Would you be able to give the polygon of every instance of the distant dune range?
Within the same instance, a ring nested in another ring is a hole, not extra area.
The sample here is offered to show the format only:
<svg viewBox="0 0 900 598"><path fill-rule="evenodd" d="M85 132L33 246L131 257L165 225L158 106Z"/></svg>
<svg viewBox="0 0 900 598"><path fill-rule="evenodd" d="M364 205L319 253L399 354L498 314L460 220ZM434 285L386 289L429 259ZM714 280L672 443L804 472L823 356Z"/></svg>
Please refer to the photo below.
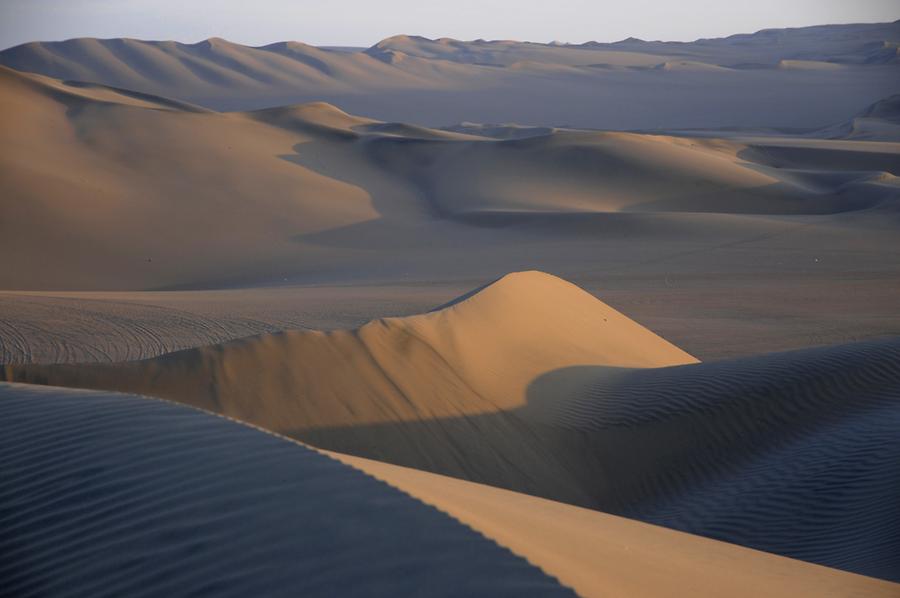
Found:
<svg viewBox="0 0 900 598"><path fill-rule="evenodd" d="M622 130L699 127L824 127L883 97L900 92L900 21L894 23L839 25L769 30L691 42L653 42L630 38L619 42L570 45L504 41L436 39L399 35L358 51L328 50L289 40L253 48L214 38L191 44L163 41L76 39L59 42L34 42L0 51L0 65L57 78L103 84L179 99L218 110L246 110L325 100L349 111L379 119L441 126L463 121L506 122L544 126L566 126Z"/></svg>
<svg viewBox="0 0 900 598"><path fill-rule="evenodd" d="M565 239L653 234L654 241L720 238L726 242L776 236L795 224L782 219L852 212L885 214L871 219L878 229L896 218L900 167L900 142L758 137L725 140L625 133L569 131L509 140L374 121L349 115L327 104L309 104L248 113L219 114L170 100L95 85L71 84L5 69L0 72L0 108L5 119L0 154L0 248L20 265L0 271L0 287L18 289L138 289L186 286L221 286L278 281L289 276L310 281L339 278L351 270L364 277L409 275L440 262L486 264L483 260L447 260L448 251L490 251L502 261L502 249L554 236ZM895 131L896 99L888 100L866 111L867 130ZM510 260L491 267L505 271L517 268ZM888 231L868 230L871 240Z"/></svg>
<svg viewBox="0 0 900 598"><path fill-rule="evenodd" d="M776 553L898 581L897 464L900 448L895 432L900 416L900 345L896 339L704 364L570 284L542 273L512 274L436 311L413 317L376 320L354 331L297 331L261 336L170 354L150 360L106 365L6 366L5 377L11 381L127 391L167 398L219 412L301 440L313 446L438 473L632 517Z"/></svg>

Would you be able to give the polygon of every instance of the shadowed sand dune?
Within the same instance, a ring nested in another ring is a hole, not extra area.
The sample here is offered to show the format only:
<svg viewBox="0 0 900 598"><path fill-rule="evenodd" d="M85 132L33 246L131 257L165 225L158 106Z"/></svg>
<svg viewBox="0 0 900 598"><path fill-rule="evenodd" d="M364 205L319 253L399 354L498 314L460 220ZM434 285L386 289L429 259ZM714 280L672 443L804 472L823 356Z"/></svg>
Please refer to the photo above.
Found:
<svg viewBox="0 0 900 598"><path fill-rule="evenodd" d="M110 365L6 366L6 379L24 382L121 390L165 397L229 415L331 450L367 457L643 519L769 551L896 580L898 479L895 467L900 451L895 432L900 411L900 346L896 339L703 364L569 283L535 271L510 275L434 312L413 317L378 320L353 331L280 333L175 353L145 361Z"/></svg>
<svg viewBox="0 0 900 598"><path fill-rule="evenodd" d="M897 143L813 139L759 138L744 140L719 140L636 134L562 131L531 138L502 140L359 118L322 103L235 114L208 113L167 100L94 86L73 85L0 67L0 107L6 121L0 129L0 250L15 257L16 267L0 271L0 287L18 289L134 289L247 285L263 281L423 277L440 266L448 271L473 263L461 274L481 278L523 267L521 246L554 236L571 244L573 231L592 241L652 234L651 250L667 241L706 239L716 245L778 236L784 229L786 216L805 218L870 210L896 212L900 147ZM538 254L567 264L589 249L571 248ZM498 262L487 272L474 271L489 252ZM628 256L647 251L640 239ZM721 215L719 222L701 219L700 213ZM869 221L882 228L891 221L876 217ZM865 239L887 234L866 228Z"/></svg>
<svg viewBox="0 0 900 598"><path fill-rule="evenodd" d="M563 595L569 593L538 568L585 596L682 596L686 593L737 596L891 596L896 585L541 499L345 455L325 455L247 426L166 402L129 395L0 383L0 436L5 474L0 482L0 516L6 532L0 542L6 556L0 567L8 589L20 595L155 595L168 592L196 595L331 595L335 594L406 595L428 588L428 595Z"/></svg>
<svg viewBox="0 0 900 598"><path fill-rule="evenodd" d="M819 134L824 137L871 140L897 141L900 137L900 94L895 94L871 105L846 122L822 130Z"/></svg>
<svg viewBox="0 0 900 598"><path fill-rule="evenodd" d="M148 596L171 595L247 596L420 595L484 595L573 595L570 591L517 556L442 513L354 469L304 447L227 420L172 404L129 395L50 389L0 384L0 442L4 472L0 486L0 518L4 531L0 544L4 557L0 567L5 594L21 596Z"/></svg>
<svg viewBox="0 0 900 598"><path fill-rule="evenodd" d="M683 43L650 42L631 38L617 43L550 44L510 41L435 39L399 34L362 51L338 51L290 41L249 48L217 37L189 44L166 41L79 38L58 42L34 42L0 51L0 65L68 80L87 81L171 97L218 110L246 110L323 100L376 119L439 126L461 121L498 122L627 130L693 127L820 127L845 119L861 107L900 90L897 80L900 22L837 25L775 30Z"/></svg>

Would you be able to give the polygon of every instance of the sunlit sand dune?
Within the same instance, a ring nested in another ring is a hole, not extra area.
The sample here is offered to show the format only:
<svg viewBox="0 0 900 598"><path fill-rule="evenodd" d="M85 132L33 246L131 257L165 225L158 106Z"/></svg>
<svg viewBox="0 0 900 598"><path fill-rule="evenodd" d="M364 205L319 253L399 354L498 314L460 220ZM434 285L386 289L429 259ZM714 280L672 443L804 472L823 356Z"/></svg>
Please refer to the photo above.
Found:
<svg viewBox="0 0 900 598"><path fill-rule="evenodd" d="M354 331L286 332L166 355L152 360L109 365L7 366L8 380L135 392L173 399L238 418L327 449L439 473L574 504L622 514L790 556L892 579L896 570L896 503L891 500L897 481L894 467L900 448L893 435L900 394L900 346L893 340L704 364L570 284L539 272L513 274L426 315L374 321ZM840 486L843 496L836 511L829 489Z"/></svg>
<svg viewBox="0 0 900 598"><path fill-rule="evenodd" d="M558 369L590 363L607 363L621 367L645 367L692 363L697 360L570 284L542 273L513 274L450 306L422 316L374 321L356 330L327 332L295 331L263 336L167 355L155 360L100 366L9 367L7 376L64 385L125 390L171 398L223 413L330 448L584 504L593 500L577 480L579 474L562 465L550 446L534 442L511 411L525 406L528 386L536 377Z"/></svg>

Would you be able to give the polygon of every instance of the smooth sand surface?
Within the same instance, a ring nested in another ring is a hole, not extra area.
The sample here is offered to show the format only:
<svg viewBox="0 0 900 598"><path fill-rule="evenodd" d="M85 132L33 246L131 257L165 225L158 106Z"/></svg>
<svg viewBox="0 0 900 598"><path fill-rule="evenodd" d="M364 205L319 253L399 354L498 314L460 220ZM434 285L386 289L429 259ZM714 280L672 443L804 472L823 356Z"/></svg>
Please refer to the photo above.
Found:
<svg viewBox="0 0 900 598"><path fill-rule="evenodd" d="M8 557L1 566L9 589L22 595L51 592L55 595L157 595L164 592L227 595L331 595L335 594L407 595L428 587L428 595L563 595L567 585L583 596L681 596L689 594L744 596L892 596L896 585L541 499L355 457L316 451L235 422L163 401L121 394L0 383L0 436L7 475L0 486L16 489L16 494L0 493L7 532L0 544Z"/></svg>
<svg viewBox="0 0 900 598"><path fill-rule="evenodd" d="M0 65L68 80L87 81L176 98L218 110L244 110L321 100L376 119L439 126L460 122L513 122L543 126L567 126L623 130L692 127L820 127L844 120L863 106L900 91L897 48L900 37L900 23L834 25L762 31L723 38L671 43L627 39L619 42L568 45L505 41L434 39L405 35L391 36L362 51L330 50L292 41L251 48L216 37L194 43L88 38L25 44L0 52Z"/></svg>
<svg viewBox="0 0 900 598"><path fill-rule="evenodd" d="M896 574L896 537L895 465L900 449L895 435L900 379L897 339L704 364L571 284L540 272L512 274L425 315L377 320L352 331L298 331L259 336L137 362L110 365L7 366L4 376L13 381L120 390L169 398L236 417L323 448L407 466L637 518L823 564L887 578ZM843 497L834 511L835 491Z"/></svg>
<svg viewBox="0 0 900 598"><path fill-rule="evenodd" d="M504 140L394 126L385 128L322 103L249 113L221 114L179 108L171 102L112 91L71 85L3 68L0 72L0 111L8 121L0 130L0 248L16 266L0 270L0 288L23 290L135 290L323 283L433 281L437 270L443 279L485 279L528 267L549 270L574 279L624 272L649 275L662 282L670 275L763 272L770 276L792 275L812 267L858 272L895 270L900 142L771 137L717 139L602 132L561 131L538 137Z"/></svg>
<svg viewBox="0 0 900 598"><path fill-rule="evenodd" d="M0 442L3 458L0 504L3 594L21 596L148 596L177 595L246 596L423 595L536 596L573 594L526 561L455 520L397 490L310 449L238 423L175 404L129 395L0 384Z"/></svg>

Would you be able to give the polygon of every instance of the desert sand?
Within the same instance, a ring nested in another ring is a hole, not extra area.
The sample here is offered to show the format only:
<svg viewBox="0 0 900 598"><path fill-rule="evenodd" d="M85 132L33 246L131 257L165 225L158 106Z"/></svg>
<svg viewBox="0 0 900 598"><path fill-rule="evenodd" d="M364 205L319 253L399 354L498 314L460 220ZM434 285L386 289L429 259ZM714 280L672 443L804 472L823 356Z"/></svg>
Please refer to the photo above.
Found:
<svg viewBox="0 0 900 598"><path fill-rule="evenodd" d="M401 34L355 51L323 49L292 40L251 48L216 37L191 43L129 39L73 39L61 42L32 42L0 52L0 65L66 80L86 81L175 98L217 110L239 111L324 100L351 112L382 120L443 126L466 121L624 130L693 127L766 127L813 128L827 126L886 96L900 92L897 73L900 21L891 23L838 25L762 31L688 43L647 41L631 38L612 43L561 45L498 40L431 39Z"/></svg>
<svg viewBox="0 0 900 598"><path fill-rule="evenodd" d="M894 269L882 252L895 253L900 142L776 137L717 139L623 133L568 131L522 139L498 140L446 132L423 136L418 128L384 128L321 103L248 113L216 114L112 90L70 85L6 69L2 73L2 114L17 116L3 128L0 186L4 199L0 247L6 255L27 257L27 263L0 272L0 286L10 289L115 290L269 285L296 282L433 280L438 265L444 278L486 279L530 266L572 277L599 269L639 271L656 261L722 248L761 248L760 254L719 267L726 271L763 270L772 275L822 268L814 260L857 271ZM848 255L871 250L875 262L871 267ZM808 255L807 259L786 259L785 244ZM887 103L887 114L876 112L887 128L895 114ZM760 268L759 259L783 261Z"/></svg>
<svg viewBox="0 0 900 598"><path fill-rule="evenodd" d="M658 596L888 596L900 593L900 441L900 76L900 22L775 30L683 43L636 40L578 45L395 36L367 48L322 49L293 41L251 48L216 38L196 43L89 38L26 44L0 52L0 361L0 517L13 533L0 539L1 571L15 593L49 595L191 593L324 595L368 589L371 594Z"/></svg>
<svg viewBox="0 0 900 598"><path fill-rule="evenodd" d="M315 451L234 422L164 402L133 396L2 384L0 388L0 422L6 483L18 491L0 496L4 534L2 539L4 592L13 595L120 595L331 596L362 591L374 595L416 594L424 585L435 595L574 595L559 583L508 550L453 519L403 493ZM868 582L872 592L881 591L877 583Z"/></svg>
<svg viewBox="0 0 900 598"><path fill-rule="evenodd" d="M896 586L793 560L598 512L486 486L361 458L329 453L334 457L394 486L447 513L521 555L583 596L606 595L646 596L721 595L737 596L856 595L889 595L896 591Z"/></svg>
<svg viewBox="0 0 900 598"><path fill-rule="evenodd" d="M366 587L370 594L415 593L425 582L431 595L570 595L569 587L581 595L678 596L685 593L790 596L892 596L896 585L591 511L440 476L333 453L322 453L239 423L161 401L128 395L0 383L0 440L12 481L30 505L27 515L12 521L19 542L1 568L12 591L66 595L113 590L135 596L215 591L219 595L326 595ZM86 579L77 586L65 585L73 568ZM3 512L17 508L9 495L2 495ZM127 531L138 523L147 531L138 538ZM65 525L59 525L60 504L67 504ZM107 500L111 479L116 483L115 501ZM89 543L91 553L78 550Z"/></svg>
<svg viewBox="0 0 900 598"><path fill-rule="evenodd" d="M171 399L236 418L325 449L447 475L575 505L620 514L793 557L876 576L894 578L898 532L892 492L899 447L894 436L900 393L900 344L894 339L699 364L696 359L573 285L541 272L514 273L424 315L376 320L352 331L288 331L173 353L149 360L107 365L6 366L4 376L11 381L124 391ZM840 513L832 513L832 488L846 488Z"/></svg>

